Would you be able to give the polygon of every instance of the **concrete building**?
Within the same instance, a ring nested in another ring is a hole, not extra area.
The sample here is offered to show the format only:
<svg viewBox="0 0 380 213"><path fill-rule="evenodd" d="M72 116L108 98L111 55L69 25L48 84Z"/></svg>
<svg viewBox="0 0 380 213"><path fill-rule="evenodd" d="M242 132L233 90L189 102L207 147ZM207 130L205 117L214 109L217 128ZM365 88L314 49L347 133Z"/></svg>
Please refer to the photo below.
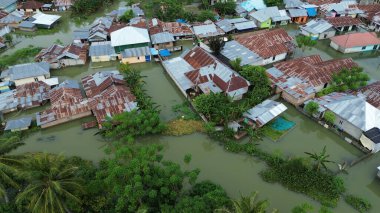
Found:
<svg viewBox="0 0 380 213"><path fill-rule="evenodd" d="M89 56L91 57L91 61L94 62L100 62L113 61L118 59L118 54L116 54L115 49L111 46L111 42L110 41L107 41L103 42L92 42L89 51Z"/></svg>
<svg viewBox="0 0 380 213"><path fill-rule="evenodd" d="M343 53L363 52L366 51L375 51L379 49L380 49L380 39L378 38L377 37L376 33L364 32L359 32L357 33L348 34L332 37L331 40L330 46L334 49Z"/></svg>
<svg viewBox="0 0 380 213"><path fill-rule="evenodd" d="M315 19L317 20L312 20L307 23L307 24L300 27L300 31L303 35L311 37L313 40L317 40L329 38L335 36L336 32L332 25L325 20L321 19Z"/></svg>
<svg viewBox="0 0 380 213"><path fill-rule="evenodd" d="M148 30L146 29L139 28L137 27L128 26L121 29L115 31L111 33L111 44L114 48L116 53L120 54L125 50L134 48L145 47L149 47L150 45L150 40L148 32Z"/></svg>

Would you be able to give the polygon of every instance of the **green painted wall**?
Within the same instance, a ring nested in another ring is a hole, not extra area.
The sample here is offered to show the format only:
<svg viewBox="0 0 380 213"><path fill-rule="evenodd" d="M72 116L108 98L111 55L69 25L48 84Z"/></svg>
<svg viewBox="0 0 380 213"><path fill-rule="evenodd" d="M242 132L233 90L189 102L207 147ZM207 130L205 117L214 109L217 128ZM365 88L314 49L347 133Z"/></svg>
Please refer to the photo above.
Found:
<svg viewBox="0 0 380 213"><path fill-rule="evenodd" d="M270 28L271 24L271 19L269 19L263 22L261 22L260 28Z"/></svg>
<svg viewBox="0 0 380 213"><path fill-rule="evenodd" d="M120 53L126 49L141 47L143 47L148 46L149 48L149 43L140 43L138 44L134 44L128 45L118 46L114 47L114 48L116 52L116 53Z"/></svg>

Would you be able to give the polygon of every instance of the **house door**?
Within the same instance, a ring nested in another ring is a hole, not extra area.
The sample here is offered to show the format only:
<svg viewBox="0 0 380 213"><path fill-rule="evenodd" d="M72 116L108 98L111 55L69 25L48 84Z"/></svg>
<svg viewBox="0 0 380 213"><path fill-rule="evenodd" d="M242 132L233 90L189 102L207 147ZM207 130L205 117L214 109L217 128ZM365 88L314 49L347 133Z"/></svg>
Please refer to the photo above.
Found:
<svg viewBox="0 0 380 213"><path fill-rule="evenodd" d="M373 48L373 50L376 50L378 47L378 45L375 45Z"/></svg>
<svg viewBox="0 0 380 213"><path fill-rule="evenodd" d="M349 26L345 26L343 29L343 31L348 31L349 30Z"/></svg>
<svg viewBox="0 0 380 213"><path fill-rule="evenodd" d="M151 59L149 55L148 54L146 57L145 55L145 59L148 63Z"/></svg>

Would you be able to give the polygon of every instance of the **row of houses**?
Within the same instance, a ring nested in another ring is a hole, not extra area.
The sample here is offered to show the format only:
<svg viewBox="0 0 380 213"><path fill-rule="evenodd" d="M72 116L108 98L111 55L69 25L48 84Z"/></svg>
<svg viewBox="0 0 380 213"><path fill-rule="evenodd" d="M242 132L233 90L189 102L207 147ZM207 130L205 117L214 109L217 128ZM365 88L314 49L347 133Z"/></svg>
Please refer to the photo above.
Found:
<svg viewBox="0 0 380 213"><path fill-rule="evenodd" d="M0 3L0 10L3 10L9 13L10 13L16 10L21 11L30 12L45 11L49 10L58 11L64 11L70 8L73 4L75 0L52 0L51 3L47 4L43 3L39 1L31 0L24 1L12 0L2 0Z"/></svg>

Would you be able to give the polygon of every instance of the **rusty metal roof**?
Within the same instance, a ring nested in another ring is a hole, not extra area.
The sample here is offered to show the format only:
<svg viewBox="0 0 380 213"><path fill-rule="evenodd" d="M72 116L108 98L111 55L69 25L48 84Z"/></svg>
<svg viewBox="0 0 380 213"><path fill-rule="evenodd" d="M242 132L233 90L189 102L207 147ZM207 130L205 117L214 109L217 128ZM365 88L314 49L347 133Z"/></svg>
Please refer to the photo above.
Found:
<svg viewBox="0 0 380 213"><path fill-rule="evenodd" d="M380 81L378 81L364 87L359 90L359 92L363 93L366 97L367 102L368 102L377 108L380 109Z"/></svg>

